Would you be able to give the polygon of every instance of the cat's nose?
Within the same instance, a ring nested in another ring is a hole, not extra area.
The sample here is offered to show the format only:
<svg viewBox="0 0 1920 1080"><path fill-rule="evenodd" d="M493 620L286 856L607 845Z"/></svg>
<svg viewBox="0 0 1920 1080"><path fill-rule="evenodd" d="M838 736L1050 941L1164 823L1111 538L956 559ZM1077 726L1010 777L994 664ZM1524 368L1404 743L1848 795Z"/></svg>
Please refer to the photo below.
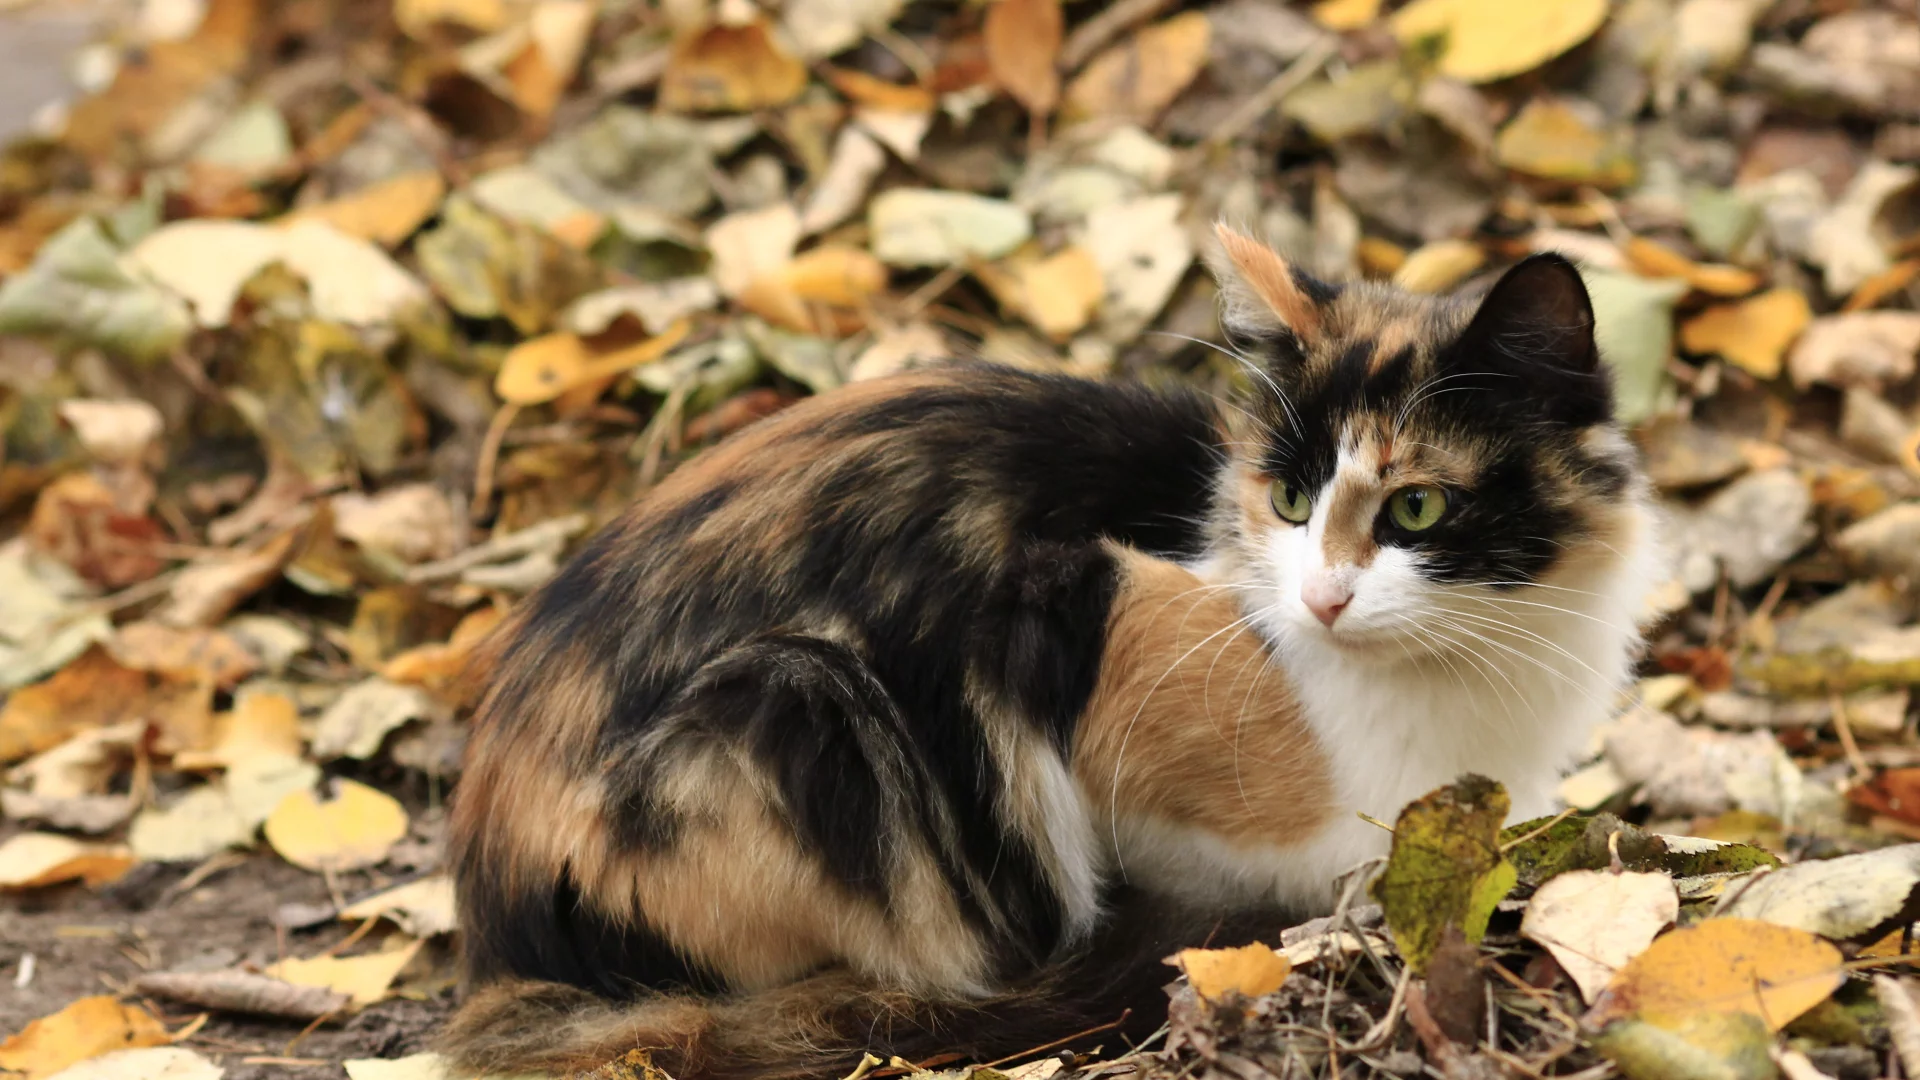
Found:
<svg viewBox="0 0 1920 1080"><path fill-rule="evenodd" d="M1311 575L1302 587L1302 601L1321 623L1330 628L1353 599L1352 586L1323 571Z"/></svg>

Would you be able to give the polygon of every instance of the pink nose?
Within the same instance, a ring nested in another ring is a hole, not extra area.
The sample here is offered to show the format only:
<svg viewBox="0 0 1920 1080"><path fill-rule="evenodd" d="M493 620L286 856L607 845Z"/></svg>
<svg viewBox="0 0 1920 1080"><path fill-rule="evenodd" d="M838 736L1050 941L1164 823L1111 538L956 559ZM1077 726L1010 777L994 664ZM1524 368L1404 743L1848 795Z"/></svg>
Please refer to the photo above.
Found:
<svg viewBox="0 0 1920 1080"><path fill-rule="evenodd" d="M1321 623L1330 628L1354 598L1351 586L1334 580L1331 576L1322 572L1311 575L1302 588L1302 601Z"/></svg>

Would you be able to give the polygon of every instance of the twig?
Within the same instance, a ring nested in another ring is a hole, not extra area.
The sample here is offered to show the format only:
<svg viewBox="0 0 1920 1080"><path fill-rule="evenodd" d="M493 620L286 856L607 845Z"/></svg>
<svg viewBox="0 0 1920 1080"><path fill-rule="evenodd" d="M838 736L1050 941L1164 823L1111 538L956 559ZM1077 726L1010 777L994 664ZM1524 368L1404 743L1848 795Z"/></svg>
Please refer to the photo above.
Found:
<svg viewBox="0 0 1920 1080"><path fill-rule="evenodd" d="M476 465L474 494L469 515L476 520L486 513L492 499L498 455L507 430L519 413L520 407L509 402L497 410L486 431L480 448Z"/></svg>
<svg viewBox="0 0 1920 1080"><path fill-rule="evenodd" d="M163 972L142 974L131 985L137 993L224 1012L317 1021L338 1013L350 1003L350 996L321 987L301 986L268 976L235 969L206 972Z"/></svg>
<svg viewBox="0 0 1920 1080"><path fill-rule="evenodd" d="M447 558L413 567L407 573L405 579L408 584L426 584L455 578L470 568L524 555L583 532L591 525L591 517L585 513L576 513L537 524L502 536L498 536Z"/></svg>
<svg viewBox="0 0 1920 1080"><path fill-rule="evenodd" d="M1108 6L1079 26L1067 38L1058 53L1056 67L1063 72L1073 72L1110 41L1134 25L1151 17L1169 4L1170 0L1120 0Z"/></svg>
<svg viewBox="0 0 1920 1080"><path fill-rule="evenodd" d="M1844 753L1859 783L1872 777L1872 772L1861 753L1851 727L1843 695L1836 690L1831 692L1830 697L1833 724Z"/></svg>
<svg viewBox="0 0 1920 1080"><path fill-rule="evenodd" d="M1576 813L1575 808L1568 808L1537 828L1507 843L1500 845L1500 850L1503 854L1515 847L1546 833L1558 824Z"/></svg>
<svg viewBox="0 0 1920 1080"><path fill-rule="evenodd" d="M1276 106L1289 94L1312 78L1337 52L1337 40L1330 37L1320 41L1255 93L1237 106L1210 131L1196 149L1202 153L1229 143Z"/></svg>
<svg viewBox="0 0 1920 1080"><path fill-rule="evenodd" d="M991 1068L1007 1062L1045 1052L1092 1035L1119 1028L1130 1017L1131 1009L1125 1009L1117 1019L984 1064L982 1068Z"/></svg>

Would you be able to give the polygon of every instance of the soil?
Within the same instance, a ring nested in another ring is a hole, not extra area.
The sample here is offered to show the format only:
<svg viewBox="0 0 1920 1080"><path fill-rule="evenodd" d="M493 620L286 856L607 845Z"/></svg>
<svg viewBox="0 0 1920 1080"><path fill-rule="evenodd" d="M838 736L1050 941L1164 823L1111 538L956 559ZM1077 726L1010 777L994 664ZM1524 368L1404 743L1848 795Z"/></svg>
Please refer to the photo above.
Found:
<svg viewBox="0 0 1920 1080"><path fill-rule="evenodd" d="M264 851L221 857L210 874L187 865L148 864L135 869L125 880L96 891L76 886L0 898L0 1032L13 1032L79 998L122 989L142 972L187 967L221 967L240 962L264 965L286 956L313 956L344 942L356 927L329 920L309 929L287 929L283 921L303 910L326 910L332 906L326 881ZM442 947L402 976L400 994L342 1022L303 1033L305 1023L214 1014L183 1044L225 1067L225 1080L343 1076L342 1061L358 1058L392 1058L423 1051L453 1003L450 958ZM392 877L363 873L340 876L334 883L348 899L394 883ZM175 1030L195 1019L199 1009L150 999L143 1003ZM31 977L19 986L19 974L31 955Z"/></svg>

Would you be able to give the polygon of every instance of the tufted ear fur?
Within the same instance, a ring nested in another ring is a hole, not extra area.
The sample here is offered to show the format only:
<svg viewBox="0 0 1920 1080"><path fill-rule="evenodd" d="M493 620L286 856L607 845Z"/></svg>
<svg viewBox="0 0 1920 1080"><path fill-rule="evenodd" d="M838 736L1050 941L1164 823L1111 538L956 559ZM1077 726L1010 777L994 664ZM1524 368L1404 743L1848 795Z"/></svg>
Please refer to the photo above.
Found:
<svg viewBox="0 0 1920 1080"><path fill-rule="evenodd" d="M1273 249L1221 223L1214 226L1219 248L1208 252L1208 263L1218 283L1225 303L1222 319L1229 331L1257 336L1289 333L1303 344L1314 342L1321 334L1321 314L1313 295L1321 286L1291 266Z"/></svg>

